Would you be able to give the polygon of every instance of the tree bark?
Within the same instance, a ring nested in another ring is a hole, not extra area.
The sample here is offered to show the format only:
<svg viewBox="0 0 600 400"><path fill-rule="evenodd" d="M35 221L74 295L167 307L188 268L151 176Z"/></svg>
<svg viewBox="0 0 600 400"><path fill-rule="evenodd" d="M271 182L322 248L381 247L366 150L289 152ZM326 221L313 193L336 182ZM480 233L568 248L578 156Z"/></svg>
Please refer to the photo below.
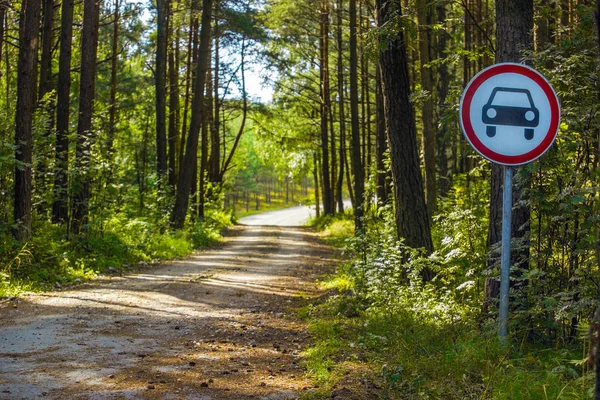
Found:
<svg viewBox="0 0 600 400"><path fill-rule="evenodd" d="M338 107L339 113L339 127L340 131L339 138L339 164L336 188L336 198L338 206L338 213L344 213L343 194L343 187L345 160L346 157L345 152L346 131L345 110L344 66L343 51L344 45L342 27L342 16L343 0L338 0L337 8L336 12L337 16L337 44L338 48L337 61L337 71L338 89L339 103Z"/></svg>
<svg viewBox="0 0 600 400"><path fill-rule="evenodd" d="M44 115L44 120L45 124L43 133L44 137L49 138L52 132L54 124L54 97L52 79L52 52L54 37L54 0L43 0L42 11L41 48L39 79L39 85L37 98L38 106ZM36 156L37 160L34 173L36 193L45 193L47 182L49 157L44 152ZM38 200L36 208L39 215L45 214L48 208L45 196L43 196Z"/></svg>
<svg viewBox="0 0 600 400"><path fill-rule="evenodd" d="M71 233L81 234L88 225L91 178L90 173L92 140L93 142L92 120L94 108L96 68L97 56L99 11L99 0L84 0L84 7L83 24L81 36L81 67L79 89L79 103L76 150L76 166L77 174L74 179L71 219Z"/></svg>
<svg viewBox="0 0 600 400"><path fill-rule="evenodd" d="M68 223L68 196L67 189L68 181L67 176L69 160L69 154L68 150L69 144L70 97L71 79L72 33L74 0L63 0L61 12L61 26L60 47L59 66L57 86L56 136L54 195L54 200L52 210L52 219L54 223Z"/></svg>
<svg viewBox="0 0 600 400"><path fill-rule="evenodd" d="M437 188L440 196L445 197L451 188L451 176L448 164L448 151L449 143L447 123L444 117L447 108L446 103L450 82L450 75L446 63L442 62L437 67L438 82L437 80L437 91L438 97L436 114L438 122L436 135L437 149L437 163L438 183ZM438 32L437 37L436 58L443 60L447 57L446 50L447 52L448 33L443 29ZM438 24L444 24L446 20L446 3L441 2L436 5L437 17Z"/></svg>
<svg viewBox="0 0 600 400"><path fill-rule="evenodd" d="M521 58L521 52L532 48L533 14L533 0L496 0L496 29L497 43L496 62L519 62ZM511 266L526 269L528 265L529 251L530 207L526 205L519 205L523 191L530 183L525 171L521 171L513 186L512 194L514 207L512 219L511 234L513 241L520 242L519 247L512 247ZM488 246L493 249L498 249L501 238L502 196L503 167L497 164L492 164L489 223L488 230ZM483 312L487 313L489 305L498 297L499 283L496 279L487 278L485 288L485 297L483 307ZM491 251L488 260L488 268L493 271L499 266L499 256L497 252Z"/></svg>
<svg viewBox="0 0 600 400"><path fill-rule="evenodd" d="M156 132L157 172L159 179L165 179L167 172L167 144L166 121L166 78L167 66L168 18L169 6L170 0L157 0L157 44L155 64L155 96L156 118Z"/></svg>
<svg viewBox="0 0 600 400"><path fill-rule="evenodd" d="M426 198L427 207L430 218L436 210L437 183L436 180L436 142L435 131L433 121L433 80L431 67L429 65L431 61L430 48L431 39L430 28L432 21L432 7L428 4L430 0L417 0L417 16L419 27L419 44L421 85L423 90L428 92L427 97L423 100L422 107L423 139L424 168L425 172L424 176L425 180Z"/></svg>
<svg viewBox="0 0 600 400"><path fill-rule="evenodd" d="M22 4L20 13L19 34L19 48L17 86L17 99L15 121L15 153L16 163L14 173L14 222L16 226L14 233L15 238L20 241L26 241L31 237L32 221L32 163L33 141L32 121L35 105L37 74L37 48L40 18L41 0L25 0Z"/></svg>
<svg viewBox="0 0 600 400"><path fill-rule="evenodd" d="M107 152L107 156L109 159L109 163L112 163L113 150L116 128L116 122L117 106L116 102L117 86L118 60L119 23L120 16L119 9L120 5L119 0L114 0L113 23L112 51L111 62L111 82L110 95L109 118L109 130L106 144Z"/></svg>
<svg viewBox="0 0 600 400"><path fill-rule="evenodd" d="M363 164L361 158L361 147L358 104L358 65L357 42L356 0L349 0L349 6L350 46L350 105L351 121L352 143L352 151L351 156L354 175L354 195L355 199L354 206L355 230L357 234L364 233L364 173Z"/></svg>
<svg viewBox="0 0 600 400"><path fill-rule="evenodd" d="M178 37L172 38L171 48L168 55L169 87L169 111L168 134L168 178L169 186L174 190L178 173L177 156L179 152L179 101L178 60L176 60L176 48L178 45ZM173 31L175 29L171 26L170 30Z"/></svg>
<svg viewBox="0 0 600 400"><path fill-rule="evenodd" d="M42 12L43 14L43 20L42 39L40 65L40 75L38 101L39 99L41 101L46 94L52 91L52 51L54 35L53 31L54 15L54 0L43 0Z"/></svg>
<svg viewBox="0 0 600 400"><path fill-rule="evenodd" d="M215 23L214 42L214 66L213 89L214 112L213 123L211 126L211 147L208 171L208 178L214 188L221 185L220 166L221 161L220 146L220 109L219 86L220 63L219 52L220 41L219 40L219 28L218 23ZM215 0L215 12L218 13L218 0Z"/></svg>
<svg viewBox="0 0 600 400"><path fill-rule="evenodd" d="M400 28L395 35L386 38L387 42L380 47L379 63L381 70L387 133L390 150L391 165L396 207L395 219L398 237L404 239L405 244L414 248L423 248L430 254L433 250L433 246L430 228L430 223L425 202L417 145L414 113L410 99L410 86L408 74L408 65L403 33ZM380 28L392 19L399 18L402 14L400 0L393 1L377 0L377 24Z"/></svg>
<svg viewBox="0 0 600 400"><path fill-rule="evenodd" d="M382 205L388 204L389 200L389 193L387 181L388 174L384 162L385 153L387 149L384 102L382 90L381 77L381 72L379 67L376 70L376 150L377 186L376 191L378 203Z"/></svg>
<svg viewBox="0 0 600 400"><path fill-rule="evenodd" d="M5 36L6 12L8 7L8 3L7 0L0 0L0 62L2 61L3 51L3 46L5 38Z"/></svg>
<svg viewBox="0 0 600 400"><path fill-rule="evenodd" d="M192 86L192 72L198 45L198 20L195 15L197 7L196 4L197 0L193 0L190 9L190 16L189 33L187 50L186 73L185 83L186 81L183 115L182 122L180 146L178 154L180 169L183 163L185 148L186 137L188 117L188 113L191 96Z"/></svg>
<svg viewBox="0 0 600 400"><path fill-rule="evenodd" d="M594 400L600 400L600 309L597 309L595 315L596 332L595 355L595 389ZM596 4L595 17L597 32L598 49L600 50L600 0L596 0ZM600 271L600 229L598 233L596 245L596 262ZM598 91L597 98L600 104L600 93ZM599 287L598 296L600 299L600 289ZM596 200L600 203L600 198ZM598 153L596 157L600 156Z"/></svg>
<svg viewBox="0 0 600 400"><path fill-rule="evenodd" d="M322 0L320 11L320 67L321 99L320 109L321 133L322 174L323 191L322 195L323 201L323 214L330 215L334 213L334 199L331 184L330 168L328 124L328 118L331 106L330 99L329 72L329 54L328 50L329 34L329 11L328 0Z"/></svg>
<svg viewBox="0 0 600 400"><path fill-rule="evenodd" d="M212 0L203 0L202 23L200 37L200 43L197 64L197 72L194 81L194 93L192 103L192 112L184 159L180 171L175 204L171 218L171 223L174 229L180 229L183 227L189 203L189 195L192 184L195 178L193 174L194 166L197 159L199 135L203 120L205 117L206 108L204 103L205 99L204 90L206 83L207 70L209 67L210 53Z"/></svg>

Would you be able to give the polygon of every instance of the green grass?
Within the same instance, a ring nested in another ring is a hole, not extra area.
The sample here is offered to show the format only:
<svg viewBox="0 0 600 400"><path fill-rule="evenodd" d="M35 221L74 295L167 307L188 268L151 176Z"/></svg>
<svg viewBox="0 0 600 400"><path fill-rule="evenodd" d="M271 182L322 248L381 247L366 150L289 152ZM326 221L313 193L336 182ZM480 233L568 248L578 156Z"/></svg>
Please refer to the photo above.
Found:
<svg viewBox="0 0 600 400"><path fill-rule="evenodd" d="M327 244L338 247L343 247L346 243L346 241L354 236L354 223L352 210L348 210L342 214L339 213L334 215L315 217L311 219L307 222L307 225L313 227L322 233L322 238Z"/></svg>
<svg viewBox="0 0 600 400"><path fill-rule="evenodd" d="M494 327L480 327L468 312L457 312L455 318L434 318L414 304L403 304L404 299L387 307L369 307L348 288L348 276L338 273L322 284L325 289L338 288L338 292L320 304L307 306L300 313L308 322L315 341L314 345L304 353L306 368L320 386L319 394L326 397L335 385L342 385L349 376L348 365L362 365L361 370L371 371L366 378L374 384L378 395L385 399L505 399L523 400L554 399L588 399L594 378L579 363L572 361L582 359L582 349L575 347L552 349L512 342L507 346L499 345ZM419 301L418 294L412 298Z"/></svg>

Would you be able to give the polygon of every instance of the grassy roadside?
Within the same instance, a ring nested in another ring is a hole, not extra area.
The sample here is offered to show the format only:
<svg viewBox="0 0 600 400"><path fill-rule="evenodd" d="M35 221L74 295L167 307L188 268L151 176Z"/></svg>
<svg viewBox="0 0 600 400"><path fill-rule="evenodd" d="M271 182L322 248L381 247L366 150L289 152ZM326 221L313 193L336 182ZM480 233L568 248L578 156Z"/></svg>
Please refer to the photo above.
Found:
<svg viewBox="0 0 600 400"><path fill-rule="evenodd" d="M115 215L103 221L101 227L95 225L87 238L68 240L62 227L48 223L35 227L35 236L25 244L14 241L8 232L0 233L0 298L15 296L30 291L41 291L79 283L91 279L104 272L115 273L126 270L134 270L145 265L168 259L186 256L198 249L219 241L221 232L232 224L232 216L221 211L208 210L206 218L187 227L181 231L173 232L163 227L169 223L159 223L141 218L128 218L124 215Z"/></svg>
<svg viewBox="0 0 600 400"><path fill-rule="evenodd" d="M304 399L338 398L343 399L576 399L592 398L594 379L584 360L588 350L585 340L573 344L549 345L528 343L524 335L514 338L505 346L498 344L494 322L481 323L478 310L459 300L449 293L443 293L429 285L413 285L393 289L393 297L379 292L372 286L364 285L370 273L358 270L350 255L350 260L339 267L336 273L320 283L329 295L325 299L300 309L300 315L307 320L315 341L313 346L304 352L305 366L320 387L315 391L304 394ZM327 242L339 245L347 240L351 241L351 222L346 218L330 218L325 221L316 221L316 225L323 231ZM385 282L380 282L381 288L386 289Z"/></svg>

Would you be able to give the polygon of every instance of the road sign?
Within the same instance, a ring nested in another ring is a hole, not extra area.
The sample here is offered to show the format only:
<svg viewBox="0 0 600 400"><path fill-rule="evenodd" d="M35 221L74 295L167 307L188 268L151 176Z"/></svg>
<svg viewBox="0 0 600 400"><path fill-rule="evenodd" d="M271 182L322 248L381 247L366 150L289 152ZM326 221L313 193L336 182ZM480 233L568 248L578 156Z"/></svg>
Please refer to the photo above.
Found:
<svg viewBox="0 0 600 400"><path fill-rule="evenodd" d="M478 73L469 83L465 89L460 102L460 118L461 126L466 137L475 150L488 160L502 165L515 166L531 162L538 158L550 148L556 138L560 121L560 111L558 99L554 90L550 84L539 72L522 64L508 63L500 63L487 68Z"/></svg>

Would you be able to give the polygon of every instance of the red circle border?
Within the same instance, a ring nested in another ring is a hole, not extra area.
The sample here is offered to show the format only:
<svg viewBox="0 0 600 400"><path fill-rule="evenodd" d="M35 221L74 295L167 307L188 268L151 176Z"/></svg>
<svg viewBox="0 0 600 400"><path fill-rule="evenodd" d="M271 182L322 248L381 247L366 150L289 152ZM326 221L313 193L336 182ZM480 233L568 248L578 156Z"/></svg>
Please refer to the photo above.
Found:
<svg viewBox="0 0 600 400"><path fill-rule="evenodd" d="M544 154L552 145L556 138L558 132L560 117L560 110L558 98L554 90L548 81L539 72L525 65L512 63L499 63L491 66L481 71L470 81L465 89L460 102L459 110L461 127L467 139L475 150L484 157L489 160L496 163L509 166L516 166L526 164L535 160ZM475 134L470 118L470 110L473 97L478 88L486 81L492 77L504 73L514 73L523 75L529 78L539 85L545 94L550 104L551 116L550 125L541 143L533 149L526 153L513 156L505 155L495 152L484 145Z"/></svg>

